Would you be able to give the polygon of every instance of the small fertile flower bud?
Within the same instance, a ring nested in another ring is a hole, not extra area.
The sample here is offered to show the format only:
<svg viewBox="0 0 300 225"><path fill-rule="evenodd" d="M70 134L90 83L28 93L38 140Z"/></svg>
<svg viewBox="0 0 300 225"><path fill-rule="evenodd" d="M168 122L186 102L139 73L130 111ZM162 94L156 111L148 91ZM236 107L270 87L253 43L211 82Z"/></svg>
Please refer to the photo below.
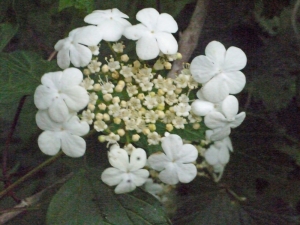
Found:
<svg viewBox="0 0 300 225"><path fill-rule="evenodd" d="M95 83L97 84L94 84L93 89L95 91L100 91L101 89L101 85L99 83Z"/></svg>
<svg viewBox="0 0 300 225"><path fill-rule="evenodd" d="M113 77L111 78L118 79L119 77L119 73L116 71L114 71L111 76Z"/></svg>
<svg viewBox="0 0 300 225"><path fill-rule="evenodd" d="M140 98L141 102L145 97L145 95L143 93L139 93L137 97L138 97L139 100Z"/></svg>
<svg viewBox="0 0 300 225"><path fill-rule="evenodd" d="M118 84L115 88L115 91L119 93L122 92L124 87Z"/></svg>
<svg viewBox="0 0 300 225"><path fill-rule="evenodd" d="M157 109L160 110L164 110L165 106L165 105L161 103L162 104L158 104Z"/></svg>
<svg viewBox="0 0 300 225"><path fill-rule="evenodd" d="M196 130L200 128L200 124L198 123L194 123L193 125L193 129L195 129Z"/></svg>
<svg viewBox="0 0 300 225"><path fill-rule="evenodd" d="M119 136L124 136L125 134L125 133L124 129L118 129L117 132Z"/></svg>
<svg viewBox="0 0 300 225"><path fill-rule="evenodd" d="M104 103L100 103L98 106L99 109L103 111L106 110L106 106L107 107Z"/></svg>
<svg viewBox="0 0 300 225"><path fill-rule="evenodd" d="M136 62L135 60L133 64L135 68L139 68L141 65L141 64L137 59Z"/></svg>
<svg viewBox="0 0 300 225"><path fill-rule="evenodd" d="M101 69L103 73L105 73L109 71L109 68L107 64L104 64Z"/></svg>
<svg viewBox="0 0 300 225"><path fill-rule="evenodd" d="M118 82L118 86L119 85L123 87L125 86L125 82L123 80L119 80Z"/></svg>
<svg viewBox="0 0 300 225"><path fill-rule="evenodd" d="M108 102L112 100L112 95L110 94L105 94L103 97L104 101Z"/></svg>
<svg viewBox="0 0 300 225"><path fill-rule="evenodd" d="M170 70L172 68L172 64L169 62L164 62L164 65L165 69Z"/></svg>
<svg viewBox="0 0 300 225"><path fill-rule="evenodd" d="M182 59L182 54L178 52L177 53L177 58L178 60Z"/></svg>
<svg viewBox="0 0 300 225"><path fill-rule="evenodd" d="M124 81L127 83L131 83L132 81L132 77L125 77Z"/></svg>
<svg viewBox="0 0 300 225"><path fill-rule="evenodd" d="M110 119L110 117L106 112L103 116L104 121L109 121Z"/></svg>
<svg viewBox="0 0 300 225"><path fill-rule="evenodd" d="M166 130L170 132L174 129L173 125L171 124L166 124Z"/></svg>
<svg viewBox="0 0 300 225"><path fill-rule="evenodd" d="M120 102L120 98L117 96L115 97L113 97L112 102L115 103L119 103Z"/></svg>
<svg viewBox="0 0 300 225"><path fill-rule="evenodd" d="M89 76L91 73L89 69L84 69L83 72L84 75Z"/></svg>
<svg viewBox="0 0 300 225"><path fill-rule="evenodd" d="M158 89L157 93L159 96L163 96L165 93L162 89Z"/></svg>
<svg viewBox="0 0 300 225"><path fill-rule="evenodd" d="M136 142L137 141L141 138L140 137L138 134L134 134L133 136L132 134L132 141Z"/></svg>
<svg viewBox="0 0 300 225"><path fill-rule="evenodd" d="M149 124L148 127L150 130L151 131L155 131L156 129L156 125L154 124Z"/></svg>
<svg viewBox="0 0 300 225"><path fill-rule="evenodd" d="M182 91L182 89L180 88L176 88L175 91L176 94L180 94Z"/></svg>
<svg viewBox="0 0 300 225"><path fill-rule="evenodd" d="M114 119L114 123L116 124L120 124L121 123L121 119L117 117L115 118Z"/></svg>
<svg viewBox="0 0 300 225"><path fill-rule="evenodd" d="M123 100L122 100L120 105L122 105L120 106L124 108L127 107L127 102Z"/></svg>
<svg viewBox="0 0 300 225"><path fill-rule="evenodd" d="M90 111L94 111L95 109L95 105L94 105L90 103L88 104L88 108Z"/></svg>
<svg viewBox="0 0 300 225"><path fill-rule="evenodd" d="M150 133L150 129L148 128L144 128L142 132L146 135L148 135Z"/></svg>
<svg viewBox="0 0 300 225"><path fill-rule="evenodd" d="M99 113L96 114L96 119L99 120L103 120L103 114Z"/></svg>
<svg viewBox="0 0 300 225"><path fill-rule="evenodd" d="M99 142L104 143L106 141L106 137L103 135L102 135L98 136L98 138Z"/></svg>
<svg viewBox="0 0 300 225"><path fill-rule="evenodd" d="M162 119L165 117L165 113L161 110L157 110L156 113L157 113L159 118Z"/></svg>
<svg viewBox="0 0 300 225"><path fill-rule="evenodd" d="M127 54L123 54L121 57L121 61L126 62L130 59L129 58Z"/></svg>
<svg viewBox="0 0 300 225"><path fill-rule="evenodd" d="M157 94L155 92L151 92L148 94L152 97L153 97Z"/></svg>

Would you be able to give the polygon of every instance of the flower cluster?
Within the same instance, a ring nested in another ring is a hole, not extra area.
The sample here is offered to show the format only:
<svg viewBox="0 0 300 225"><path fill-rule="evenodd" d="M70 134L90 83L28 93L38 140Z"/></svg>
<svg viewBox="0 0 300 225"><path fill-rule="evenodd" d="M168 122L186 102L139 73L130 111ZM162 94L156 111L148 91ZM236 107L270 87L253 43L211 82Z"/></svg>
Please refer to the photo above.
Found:
<svg viewBox="0 0 300 225"><path fill-rule="evenodd" d="M215 173L222 174L224 167L229 160L229 151L233 151L229 136L231 129L240 125L245 117L245 113L238 113L238 100L232 95L241 91L245 84L245 75L240 71L246 64L246 57L242 50L231 46L227 51L223 45L216 41L209 43L205 50L206 56L197 56L190 65L186 63L174 79L168 78L167 73L172 67L171 62L181 57L176 39L171 35L179 29L173 17L165 13L159 14L155 9L147 8L137 12L136 18L140 23L132 26L127 20L128 16L117 9L97 10L86 16L84 21L90 25L75 29L69 33L68 37L57 42L54 48L58 51L57 62L62 71L47 73L42 77L42 83L36 90L34 99L38 112L36 118L37 126L45 131L39 136L38 143L40 148L45 154L54 155L61 149L67 156L80 157L85 153L86 144L82 136L89 132L90 128L99 133L98 140L109 145L108 160L112 167L105 169L101 177L102 181L110 186L116 186L115 193L121 194L132 191L137 187L142 186L160 200L164 201L164 194L172 189L178 183L188 183L201 173L197 170L205 164L197 162L199 154L204 157L207 163L213 167ZM124 53L125 47L124 41L119 40L123 37L136 42L136 52L138 59L130 57ZM107 57L100 56L99 47L102 40L108 41L113 54ZM189 131L194 138L188 143L177 134ZM207 128L205 139L203 120ZM82 69L69 68L71 64ZM155 63L147 61L155 58Z"/></svg>

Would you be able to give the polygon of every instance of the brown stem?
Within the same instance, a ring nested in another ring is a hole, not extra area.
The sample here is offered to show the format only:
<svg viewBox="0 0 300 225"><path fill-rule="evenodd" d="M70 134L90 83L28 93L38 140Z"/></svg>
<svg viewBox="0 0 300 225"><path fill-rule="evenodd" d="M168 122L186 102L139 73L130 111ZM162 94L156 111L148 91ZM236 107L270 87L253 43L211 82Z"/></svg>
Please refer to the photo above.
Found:
<svg viewBox="0 0 300 225"><path fill-rule="evenodd" d="M178 53L179 51L182 55L182 59L181 60L177 60L173 63L171 71L168 73L168 77L173 78L175 78L176 74L180 71L182 70L182 64L188 62L188 61L197 46L201 31L206 17L209 0L198 0L196 4L195 9L191 18L188 26L184 32L179 34L179 48Z"/></svg>
<svg viewBox="0 0 300 225"><path fill-rule="evenodd" d="M55 52L52 52L47 60L47 61L51 61L54 57L56 55L57 51L53 51Z"/></svg>

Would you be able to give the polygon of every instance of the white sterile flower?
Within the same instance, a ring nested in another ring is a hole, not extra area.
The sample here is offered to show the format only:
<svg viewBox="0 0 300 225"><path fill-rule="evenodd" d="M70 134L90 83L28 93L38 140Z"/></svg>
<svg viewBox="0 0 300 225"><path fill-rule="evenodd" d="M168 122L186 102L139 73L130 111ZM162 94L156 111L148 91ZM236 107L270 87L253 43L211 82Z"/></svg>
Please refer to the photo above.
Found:
<svg viewBox="0 0 300 225"><path fill-rule="evenodd" d="M189 115L189 111L191 110L191 106L189 104L185 103L179 103L179 104L174 106L174 110L177 116L181 116L186 117Z"/></svg>
<svg viewBox="0 0 300 225"><path fill-rule="evenodd" d="M82 109L88 104L89 100L89 96L87 92L83 87L79 86L83 78L83 76L80 70L75 68L68 68L63 71L47 73L42 76L41 81L42 85L38 86L34 94L34 102L37 108L43 110L47 110L52 120L59 122L64 122L69 115L69 111L74 111L76 112Z"/></svg>
<svg viewBox="0 0 300 225"><path fill-rule="evenodd" d="M204 97L208 100L212 102L221 102L224 98L230 94L236 94L240 92L244 87L246 82L245 75L239 70L243 69L246 65L247 59L245 53L240 49L236 47L231 47L226 51L224 45L216 41L211 41L207 46L205 50L206 56L201 55L194 58L190 66L190 69L194 79L203 85L202 89Z"/></svg>
<svg viewBox="0 0 300 225"><path fill-rule="evenodd" d="M89 77L85 78L80 84L80 86L84 87L86 90L93 90L94 88L93 83L94 85L94 80L93 80Z"/></svg>
<svg viewBox="0 0 300 225"><path fill-rule="evenodd" d="M115 189L115 193L118 194L126 193L134 190L136 187L141 186L146 182L149 176L149 171L145 169L141 169L146 165L147 160L146 151L140 148L137 148L132 151L130 157L130 161L129 158L128 153L117 145L112 145L108 153L108 158L109 162L113 167L108 168L104 170L101 176L102 181L108 185L113 186L118 185Z"/></svg>
<svg viewBox="0 0 300 225"><path fill-rule="evenodd" d="M209 165L213 166L214 170L214 172L219 173L223 172L225 165L229 162L230 156L229 152L232 151L233 151L233 149L231 141L229 137L227 137L220 141L217 141L213 144L205 151L204 155L205 159Z"/></svg>
<svg viewBox="0 0 300 225"><path fill-rule="evenodd" d="M128 39L137 40L136 50L138 57L144 60L148 60L156 58L159 54L160 51L166 54L175 54L178 49L178 45L176 40L171 33L177 32L178 28L177 23L171 15L165 13L159 14L156 9L150 8L146 8L139 11L136 16L136 19L142 23L126 28L123 35Z"/></svg>
<svg viewBox="0 0 300 225"><path fill-rule="evenodd" d="M94 122L94 129L98 132L104 131L108 126L107 125L104 121L100 120L98 120Z"/></svg>
<svg viewBox="0 0 300 225"><path fill-rule="evenodd" d="M101 32L103 36L103 40L108 41L118 41L121 37L126 26L127 27L132 25L125 19L123 18L129 18L127 15L118 10L119 9L113 8L115 9L101 10L96 10L94 11L90 14L85 17L84 20L87 23L97 25L101 31Z"/></svg>
<svg viewBox="0 0 300 225"><path fill-rule="evenodd" d="M94 117L95 119L95 114L93 113L88 109L89 110L86 110L82 112L82 116L81 120L84 121L85 121L89 124L92 124L93 122Z"/></svg>
<svg viewBox="0 0 300 225"><path fill-rule="evenodd" d="M60 68L64 69L69 68L70 62L76 67L83 67L88 65L92 58L92 52L88 46L95 46L101 41L102 37L101 31L95 26L84 26L86 27L77 28L70 32L68 37L57 42L54 47L57 52L58 50L57 58L57 62Z"/></svg>
<svg viewBox="0 0 300 225"><path fill-rule="evenodd" d="M243 121L244 120L246 115L244 111L238 114L238 101L235 96L230 95L222 102L221 107L221 112L211 112L205 116L204 120L205 124L208 128L212 129L213 133L213 134L210 135L210 140L215 141L223 139L228 136L231 132L231 128L235 128L239 126Z"/></svg>
<svg viewBox="0 0 300 225"><path fill-rule="evenodd" d="M80 137L88 133L90 128L87 122L81 121L79 119L76 115L72 114L62 123L56 123L50 118L48 113L44 110L39 110L36 116L36 122L38 127L44 131L38 138L38 145L42 152L48 155L54 155L58 153L60 149L67 155L71 157L80 157L85 154L86 147L86 143L84 139Z"/></svg>
<svg viewBox="0 0 300 225"><path fill-rule="evenodd" d="M195 165L192 163L196 161L198 156L198 152L195 146L188 144L184 144L180 136L173 134L166 133L164 138L162 138L162 148L164 153L161 152L152 154L148 159L148 162L151 168L160 171L159 175L159 179L163 182L167 184L173 185L179 183L177 182L187 183L191 182L197 175L197 170Z"/></svg>
<svg viewBox="0 0 300 225"><path fill-rule="evenodd" d="M192 111L195 115L200 116L206 116L208 113L216 111L221 111L220 106L222 102L214 103L211 102L205 99L203 95L201 90L200 89L197 93L197 95L198 99L193 102L191 106L192 107ZM229 97L228 95L226 98Z"/></svg>

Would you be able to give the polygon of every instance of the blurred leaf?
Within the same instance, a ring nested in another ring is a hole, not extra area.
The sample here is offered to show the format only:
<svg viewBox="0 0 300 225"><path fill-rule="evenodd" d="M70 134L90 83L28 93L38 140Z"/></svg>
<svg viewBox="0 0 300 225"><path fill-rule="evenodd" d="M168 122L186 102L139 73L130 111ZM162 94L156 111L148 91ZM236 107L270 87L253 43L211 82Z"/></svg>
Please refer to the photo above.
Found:
<svg viewBox="0 0 300 225"><path fill-rule="evenodd" d="M0 21L1 23L4 18L5 18L7 9L9 8L11 1L9 0L1 0L0 3Z"/></svg>
<svg viewBox="0 0 300 225"><path fill-rule="evenodd" d="M58 10L60 11L66 8L73 7L84 10L88 13L92 12L94 8L94 2L89 0L59 0L59 8Z"/></svg>
<svg viewBox="0 0 300 225"><path fill-rule="evenodd" d="M9 23L2 23L4 24L0 24L0 53L10 41L15 35L17 32L19 27L18 25L14 25Z"/></svg>
<svg viewBox="0 0 300 225"><path fill-rule="evenodd" d="M129 194L115 195L113 189L102 183L100 176L102 171L94 169L95 170L82 170L79 172L72 178L59 190L50 203L47 215L47 224L53 224L57 225L64 224L90 224L88 225L99 224L129 225L138 224L169 224L168 220L165 215L159 202L152 196L138 189Z"/></svg>

